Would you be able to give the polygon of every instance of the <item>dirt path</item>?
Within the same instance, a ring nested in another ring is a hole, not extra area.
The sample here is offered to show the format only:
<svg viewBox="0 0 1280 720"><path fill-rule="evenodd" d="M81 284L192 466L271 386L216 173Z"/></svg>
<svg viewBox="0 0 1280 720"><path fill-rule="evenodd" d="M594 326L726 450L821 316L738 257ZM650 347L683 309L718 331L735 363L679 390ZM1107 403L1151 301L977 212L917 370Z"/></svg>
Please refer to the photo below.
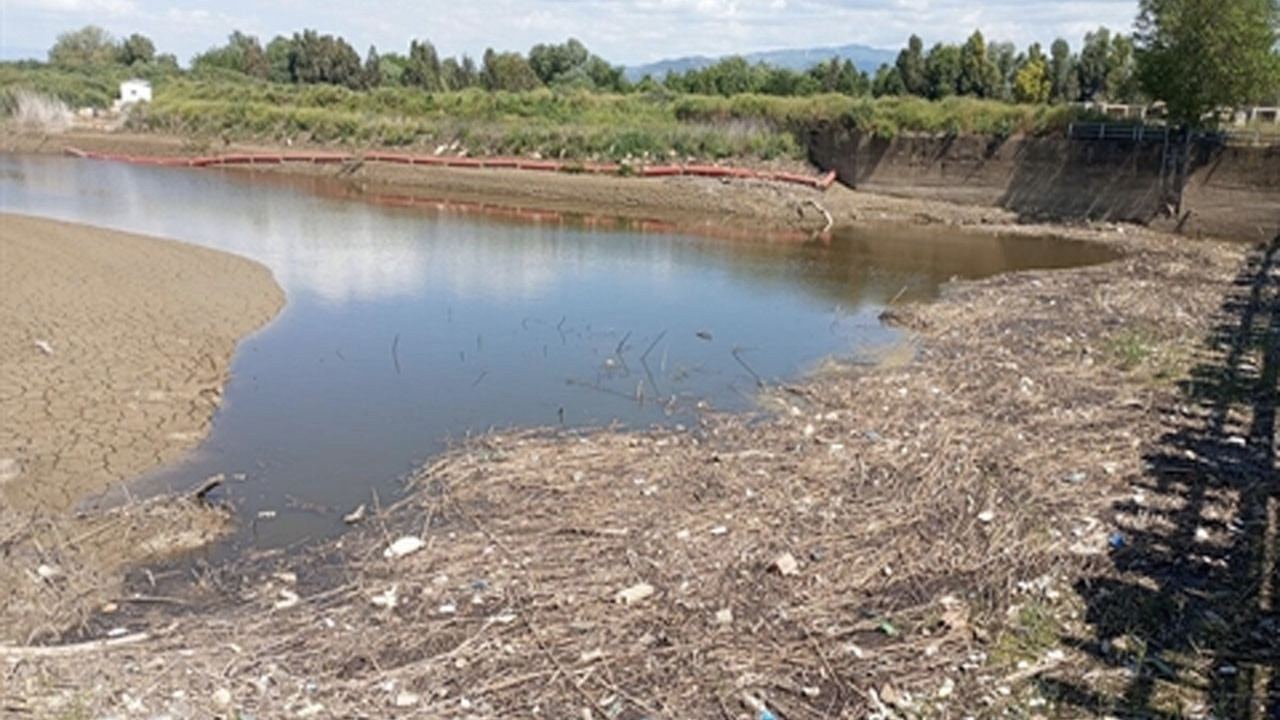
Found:
<svg viewBox="0 0 1280 720"><path fill-rule="evenodd" d="M178 459L204 436L220 393L237 340L272 319L283 304L283 294L265 267L239 257L164 240L27 217L0 215L0 419L0 506L20 510L67 510L80 499L153 467Z"/></svg>

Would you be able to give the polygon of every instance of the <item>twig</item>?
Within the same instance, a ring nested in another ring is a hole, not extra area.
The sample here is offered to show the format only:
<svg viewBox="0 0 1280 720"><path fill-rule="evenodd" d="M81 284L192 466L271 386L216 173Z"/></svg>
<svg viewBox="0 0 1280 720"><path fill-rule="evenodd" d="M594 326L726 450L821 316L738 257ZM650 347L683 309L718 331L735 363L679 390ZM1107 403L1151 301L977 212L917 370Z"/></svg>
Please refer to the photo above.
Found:
<svg viewBox="0 0 1280 720"><path fill-rule="evenodd" d="M14 646L0 645L0 656L17 659L60 657L110 649L117 647L141 642L151 639L152 635L148 632L139 632L114 638L103 639L68 645L44 646Z"/></svg>
<svg viewBox="0 0 1280 720"><path fill-rule="evenodd" d="M820 212L821 212L825 219L825 225L819 234L824 234L830 231L834 224L833 216L820 204L816 200L808 199L801 203L811 205Z"/></svg>
<svg viewBox="0 0 1280 720"><path fill-rule="evenodd" d="M401 368L398 356L398 345L400 337L398 332L394 337L391 349L395 370L397 375L401 375Z"/></svg>

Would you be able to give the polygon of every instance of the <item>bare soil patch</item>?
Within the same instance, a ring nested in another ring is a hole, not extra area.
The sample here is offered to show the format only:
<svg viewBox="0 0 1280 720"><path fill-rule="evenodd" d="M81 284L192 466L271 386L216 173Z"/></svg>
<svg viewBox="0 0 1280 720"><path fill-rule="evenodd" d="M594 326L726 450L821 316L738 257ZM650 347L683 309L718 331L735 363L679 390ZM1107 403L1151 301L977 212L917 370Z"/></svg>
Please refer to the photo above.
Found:
<svg viewBox="0 0 1280 720"><path fill-rule="evenodd" d="M78 500L155 466L174 461L203 438L219 399L236 341L272 318L283 304L283 294L265 267L232 255L163 240L28 217L4 215L0 227L0 415L0 504L14 510L69 510Z"/></svg>
<svg viewBox="0 0 1280 720"><path fill-rule="evenodd" d="M71 513L76 503L155 466L177 460L203 438L225 382L236 341L268 321L283 305L283 294L265 267L235 256L168 241L31 217L2 215L0 223L0 465L0 641L46 641L77 630L106 603L120 604L122 569L207 545L231 526L228 514L200 503L170 498L131 504L107 512Z"/></svg>

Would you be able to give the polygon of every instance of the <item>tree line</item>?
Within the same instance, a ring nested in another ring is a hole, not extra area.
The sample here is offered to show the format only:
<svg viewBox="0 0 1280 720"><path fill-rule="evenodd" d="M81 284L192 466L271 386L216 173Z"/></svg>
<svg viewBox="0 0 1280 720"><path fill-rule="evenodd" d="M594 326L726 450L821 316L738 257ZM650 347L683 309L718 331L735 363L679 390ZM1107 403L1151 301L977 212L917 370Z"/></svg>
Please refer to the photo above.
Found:
<svg viewBox="0 0 1280 720"><path fill-rule="evenodd" d="M1275 101L1280 71L1276 50L1280 0L1140 0L1134 34L1117 33L1103 27L1086 34L1078 53L1061 37L1045 49L1035 42L1020 52L1012 43L990 42L977 30L962 44L936 43L927 50L920 36L912 35L893 63L886 63L871 75L836 57L801 72L731 56L705 67L629 83L620 66L611 65L573 38L561 44L535 44L527 54L486 50L478 62L466 55L442 58L428 40L412 40L406 53L381 53L371 46L363 59L344 38L311 30L273 37L264 47L256 36L234 31L224 44L194 56L190 65L194 73L227 73L280 83L340 85L359 90L381 87L406 87L438 92L475 88L523 92L544 87L618 93L660 91L728 96L749 93L778 96L808 96L834 92L850 96L912 96L935 100L958 96L1033 104L1088 101L1131 103L1165 100L1174 118L1196 124L1212 109L1233 103ZM92 26L60 35L48 54L51 65L78 68L104 64L177 71L173 55L157 55L152 40L137 34L118 41L99 28Z"/></svg>
<svg viewBox="0 0 1280 720"><path fill-rule="evenodd" d="M289 36L277 35L264 46L256 36L233 30L226 43L193 56L191 64L192 73L230 73L277 83L341 85L359 91L383 86L419 88L436 93L476 87L488 90L525 91L543 87L560 87L606 92L625 92L631 89L620 66L612 66L573 38L562 44L537 44L526 54L486 50L478 63L469 56L441 58L430 41L411 40L407 53L379 53L376 47L370 47L363 60L351 44L341 37L306 29ZM153 41L137 33L119 41L99 27L91 26L59 35L49 53L49 64L64 68L83 68L115 64L142 70L158 64L176 71L178 64L173 55L156 55Z"/></svg>

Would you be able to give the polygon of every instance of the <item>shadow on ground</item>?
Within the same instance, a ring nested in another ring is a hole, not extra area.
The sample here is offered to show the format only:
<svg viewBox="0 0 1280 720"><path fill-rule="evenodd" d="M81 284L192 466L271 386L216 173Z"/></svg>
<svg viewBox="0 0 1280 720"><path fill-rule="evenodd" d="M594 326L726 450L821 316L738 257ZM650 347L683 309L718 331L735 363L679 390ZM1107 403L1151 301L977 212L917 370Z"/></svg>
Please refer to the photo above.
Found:
<svg viewBox="0 0 1280 720"><path fill-rule="evenodd" d="M1277 387L1280 365L1280 239L1251 253L1221 309L1221 318L1182 390L1180 403L1164 410L1170 431L1147 457L1147 469L1132 497L1114 506L1120 531L1113 539L1109 567L1077 584L1094 636L1065 641L1097 659L1099 668L1079 681L1041 680L1041 690L1064 708L1132 717L1280 718L1280 618L1276 605L1280 479L1275 456Z"/></svg>

